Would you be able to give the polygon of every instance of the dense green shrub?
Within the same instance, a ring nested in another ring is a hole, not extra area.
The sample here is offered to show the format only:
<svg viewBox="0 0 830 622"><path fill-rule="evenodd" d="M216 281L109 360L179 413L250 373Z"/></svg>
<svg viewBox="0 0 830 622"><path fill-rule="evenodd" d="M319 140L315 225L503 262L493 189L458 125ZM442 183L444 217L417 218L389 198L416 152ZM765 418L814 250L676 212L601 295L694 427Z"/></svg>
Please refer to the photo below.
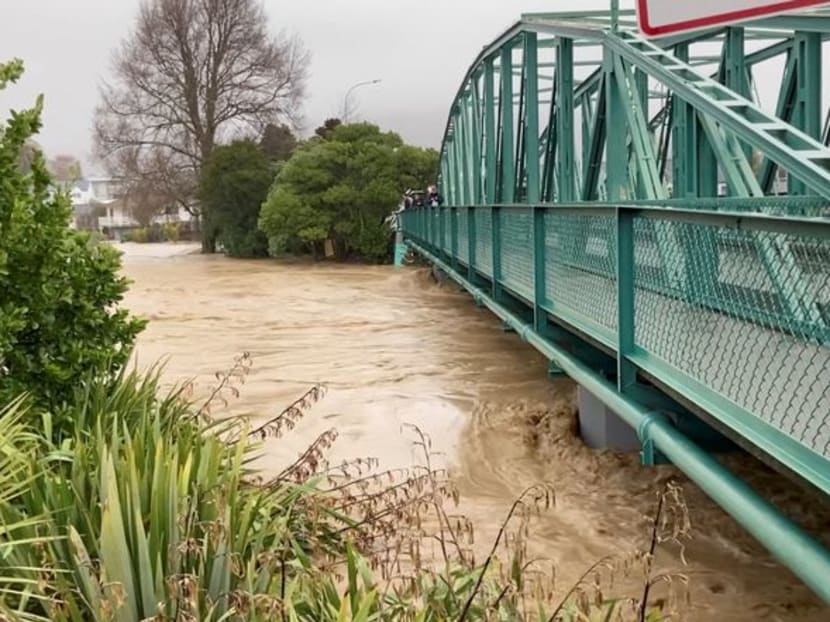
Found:
<svg viewBox="0 0 830 622"><path fill-rule="evenodd" d="M137 227L126 232L123 239L128 242L141 243L146 243L150 241L150 227Z"/></svg>
<svg viewBox="0 0 830 622"><path fill-rule="evenodd" d="M431 181L437 167L437 152L405 145L398 135L369 124L332 125L322 135L297 148L291 158L280 169L276 182L262 208L259 225L268 237L270 253L276 255L300 246L315 255L321 254L324 240L333 240L336 255L340 259L356 257L381 263L391 257L391 230L384 221L396 208L406 187L423 188Z"/></svg>
<svg viewBox="0 0 830 622"><path fill-rule="evenodd" d="M88 234L68 229L72 206L67 194L50 192L50 178L41 154L35 150L28 174L19 170L18 161L27 140L39 131L42 102L40 98L32 109L12 113L11 117L0 129L0 318L0 403L7 403L22 392L29 392L39 405L56 407L67 400L73 387L89 374L109 374L127 362L130 348L144 324L117 307L128 285L119 274L119 253L109 245L95 243ZM0 64L0 90L22 74L22 62Z"/></svg>
<svg viewBox="0 0 830 622"><path fill-rule="evenodd" d="M178 242L180 239L180 227L178 223L165 223L162 229L163 233L163 237L165 241L174 242Z"/></svg>
<svg viewBox="0 0 830 622"><path fill-rule="evenodd" d="M176 242L180 240L181 234L181 229L179 223L166 223L162 224L155 224L143 227L137 227L127 231L123 239L128 242L139 243L143 243Z"/></svg>
<svg viewBox="0 0 830 622"><path fill-rule="evenodd" d="M267 241L265 235L257 228L260 208L267 195L275 176L274 168L263 150L254 142L246 140L217 147L212 153L203 171L200 192L202 208L206 218L217 231L217 239L222 245L226 254L236 257L262 257L267 255Z"/></svg>

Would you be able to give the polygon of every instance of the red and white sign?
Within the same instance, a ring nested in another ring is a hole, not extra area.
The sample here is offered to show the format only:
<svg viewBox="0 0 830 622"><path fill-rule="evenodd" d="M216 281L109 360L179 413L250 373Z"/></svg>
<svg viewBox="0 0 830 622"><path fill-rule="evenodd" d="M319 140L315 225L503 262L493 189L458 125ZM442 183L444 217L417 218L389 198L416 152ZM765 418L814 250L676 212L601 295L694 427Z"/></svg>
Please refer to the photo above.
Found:
<svg viewBox="0 0 830 622"><path fill-rule="evenodd" d="M657 36L712 27L773 14L830 4L829 0L641 0L637 0L639 28L647 36Z"/></svg>

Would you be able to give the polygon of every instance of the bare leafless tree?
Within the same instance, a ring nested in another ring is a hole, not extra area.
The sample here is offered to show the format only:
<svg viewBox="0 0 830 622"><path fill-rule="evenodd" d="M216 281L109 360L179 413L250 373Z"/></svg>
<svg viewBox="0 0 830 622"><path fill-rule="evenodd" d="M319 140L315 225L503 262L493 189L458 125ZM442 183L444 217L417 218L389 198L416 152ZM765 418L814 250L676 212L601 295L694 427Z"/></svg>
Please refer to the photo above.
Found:
<svg viewBox="0 0 830 622"><path fill-rule="evenodd" d="M169 196L164 192L159 190L151 183L145 180L135 179L125 186L124 191L120 199L132 217L140 226L145 227L149 226L155 217L165 212L171 205Z"/></svg>
<svg viewBox="0 0 830 622"><path fill-rule="evenodd" d="M200 171L216 144L241 133L260 132L267 123L281 120L296 123L310 57L296 37L269 34L267 16L258 0L143 0L134 29L122 43L113 60L113 79L101 86L101 101L95 116L96 153L119 178L151 183L157 193L199 215L197 194ZM203 241L203 250L212 252L215 242L208 234Z"/></svg>
<svg viewBox="0 0 830 622"><path fill-rule="evenodd" d="M47 161L47 168L52 175L54 180L66 184L70 184L79 180L82 176L82 170L80 162L76 157L66 154L60 154Z"/></svg>

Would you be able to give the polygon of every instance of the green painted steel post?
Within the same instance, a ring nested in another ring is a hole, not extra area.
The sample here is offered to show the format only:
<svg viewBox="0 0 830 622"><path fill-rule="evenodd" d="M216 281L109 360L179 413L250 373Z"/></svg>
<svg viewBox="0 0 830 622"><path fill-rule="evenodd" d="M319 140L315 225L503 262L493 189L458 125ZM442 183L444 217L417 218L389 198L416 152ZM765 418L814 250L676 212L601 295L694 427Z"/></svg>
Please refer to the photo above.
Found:
<svg viewBox="0 0 830 622"><path fill-rule="evenodd" d="M620 201L628 198L627 185L628 180L627 159L622 154L627 153L626 134L625 103L615 75L615 53L607 47L603 49L603 66L606 96L606 113L605 117L606 137L606 192L608 201Z"/></svg>
<svg viewBox="0 0 830 622"><path fill-rule="evenodd" d="M467 277L470 282L475 282L476 247L476 213L477 211L475 207L469 207L467 211L467 230L468 252L468 272Z"/></svg>
<svg viewBox="0 0 830 622"><path fill-rule="evenodd" d="M691 122L695 127L693 135L696 139L697 143L696 151L697 163L695 187L697 197L718 197L718 171L717 160L711 144L702 128L696 112L691 108Z"/></svg>
<svg viewBox="0 0 830 622"><path fill-rule="evenodd" d="M633 351L635 343L635 259L634 236L634 216L632 211L617 207L616 212L617 248L616 264L617 268L617 387L621 393L633 387L636 381L636 367L628 358Z"/></svg>
<svg viewBox="0 0 830 622"><path fill-rule="evenodd" d="M556 196L556 164L555 164L557 144L557 85L556 70L554 67L553 78L554 83L547 123L544 133L543 162L541 173L542 192L541 197L541 202L550 202L554 200Z"/></svg>
<svg viewBox="0 0 830 622"><path fill-rule="evenodd" d="M745 33L743 27L728 27L726 31L723 54L724 70L724 84L743 97L750 98L750 88L745 57Z"/></svg>
<svg viewBox="0 0 830 622"><path fill-rule="evenodd" d="M512 60L513 42L505 44L501 51L500 79L501 87L500 101L501 105L501 123L502 133L501 174L502 186L499 202L507 204L514 202L515 178L514 137Z"/></svg>
<svg viewBox="0 0 830 622"><path fill-rule="evenodd" d="M559 202L572 202L575 198L575 188L574 127L573 40L559 36L556 51L556 130L557 152L556 169L558 198Z"/></svg>
<svg viewBox="0 0 830 622"><path fill-rule="evenodd" d="M463 203L463 171L461 163L461 152L463 148L463 137L461 133L460 121L456 113L454 121L452 148L451 173L453 188L453 200L450 204L457 205Z"/></svg>
<svg viewBox="0 0 830 622"><path fill-rule="evenodd" d="M518 124L514 127L516 133L514 155L513 161L515 162L514 179L513 183L514 187L514 197L512 202L520 203L524 201L525 162L524 153L524 141L526 125L526 82L525 78L526 72L526 64L522 60L519 93L519 97L517 115Z"/></svg>
<svg viewBox="0 0 830 622"><path fill-rule="evenodd" d="M450 204L455 204L457 200L455 188L456 183L455 181L454 162L455 158L454 149L454 138L451 136L446 139L446 151L441 163L442 173L442 178L445 182L446 201Z"/></svg>
<svg viewBox="0 0 830 622"><path fill-rule="evenodd" d="M473 171L474 169L472 149L473 136L470 120L470 113L471 103L469 95L462 100L462 107L461 111L463 135L463 146L462 159L464 175L464 185L465 191L464 196L463 205L469 205L473 203L474 187Z"/></svg>
<svg viewBox="0 0 830 622"><path fill-rule="evenodd" d="M459 203L456 205L469 205L471 202L470 196L471 192L471 181L470 176L471 170L470 161L470 142L467 110L468 108L468 100L466 97L460 101L460 107L458 115L459 133L459 168L461 176L461 194Z"/></svg>
<svg viewBox="0 0 830 622"><path fill-rule="evenodd" d="M655 182L659 189L663 189L662 179L659 174L660 168L659 158L656 150L654 137L650 131L648 121L649 105L648 82L648 76L643 70L635 69L633 81L634 90L632 97L638 106L637 114L641 116L643 125L642 131L651 155L654 159L653 165L655 177ZM635 187L635 196L640 197L647 196L648 191L643 182L643 175L638 177Z"/></svg>
<svg viewBox="0 0 830 622"><path fill-rule="evenodd" d="M584 95L580 104L581 110L581 131L582 155L586 154L590 152L591 142L591 129L592 127L591 120L593 116L593 108L591 103L591 99L589 95ZM585 170L583 168L583 180L586 174Z"/></svg>
<svg viewBox="0 0 830 622"><path fill-rule="evenodd" d="M619 97L621 104L614 106L614 112L620 116L620 122L626 122L634 151L637 175L632 186L641 189L642 194L636 196L649 200L666 198L664 188L659 177L656 155L646 119L646 114L642 106L641 97L637 84L631 85L631 73L620 57L613 58L616 91L613 97ZM621 159L619 154L624 152L617 152L617 159ZM609 117L609 123L616 123Z"/></svg>
<svg viewBox="0 0 830 622"><path fill-rule="evenodd" d="M452 137L448 137L445 143L445 150L442 157L441 164L441 175L444 182L444 187L445 197L448 203L454 204L455 200L454 177L453 179L452 163L454 156L453 151L453 144Z"/></svg>
<svg viewBox="0 0 830 622"><path fill-rule="evenodd" d="M446 209L450 220L450 235L451 239L450 244L450 250L451 264L456 271L458 268L458 213L460 209L466 209L466 207L451 207Z"/></svg>
<svg viewBox="0 0 830 622"><path fill-rule="evenodd" d="M538 331L544 331L547 316L542 307L544 296L545 271L544 246L544 210L539 206L541 186L540 181L538 87L538 42L536 33L524 33L525 97L524 154L527 184L525 200L531 207L533 217L532 226L533 245L534 323Z"/></svg>
<svg viewBox="0 0 830 622"><path fill-rule="evenodd" d="M485 122L484 126L485 140L485 203L492 204L497 201L496 192L496 180L497 176L496 165L497 160L496 151L495 89L494 72L494 58L490 57L485 61L484 90Z"/></svg>
<svg viewBox="0 0 830 622"><path fill-rule="evenodd" d="M600 175L603 159L603 152L606 147L606 131L607 127L606 118L608 106L607 88L609 80L603 71L603 76L597 92L597 101L590 124L590 129L589 149L583 153L583 177L580 195L581 200L588 201L597 200Z"/></svg>
<svg viewBox="0 0 830 622"><path fill-rule="evenodd" d="M534 329L541 335L547 334L548 328L547 313L544 308L547 296L546 275L546 245L545 222L546 208L539 206L531 207L533 211L533 250L534 272Z"/></svg>
<svg viewBox="0 0 830 622"><path fill-rule="evenodd" d="M818 32L795 32L794 45L796 61L797 80L795 106L793 113L793 125L813 138L820 139L822 129L821 125L822 75L821 69L822 63L822 34ZM790 194L807 194L807 188L803 182L790 176L788 183Z"/></svg>
<svg viewBox="0 0 830 622"><path fill-rule="evenodd" d="M476 169L477 163L480 169L480 162L476 163L476 155L474 147L478 135L474 127L474 104L472 90L465 102L465 142L466 150L465 170L468 177L468 195L464 205L471 205L476 203L477 188L476 188L480 175L476 173Z"/></svg>
<svg viewBox="0 0 830 622"><path fill-rule="evenodd" d="M457 133L454 140L455 148L455 162L457 193L455 205L463 205L467 203L468 195L468 186L466 161L467 157L467 151L465 141L465 128L463 111L460 108L456 117L456 129Z"/></svg>
<svg viewBox="0 0 830 622"><path fill-rule="evenodd" d="M728 27L726 31L723 52L724 84L733 91L746 98L751 97L747 66L745 60L745 32L743 27ZM742 150L747 158L751 158L751 145L741 144ZM741 192L736 190L730 182L726 184L731 195L742 196Z"/></svg>
<svg viewBox="0 0 830 622"><path fill-rule="evenodd" d="M483 137L481 113L482 109L480 93L479 92L480 72L473 77L471 100L472 102L472 112L471 129L472 139L471 143L472 159L474 166L473 172L475 185L475 190L472 200L472 204L478 205L483 202L485 181L482 169L482 137Z"/></svg>
<svg viewBox="0 0 830 622"><path fill-rule="evenodd" d="M525 32L524 37L524 51L523 55L525 82L524 89L525 95L524 155L526 175L526 190L525 201L532 205L537 204L540 199L539 144L538 79L538 57L537 34Z"/></svg>
<svg viewBox="0 0 830 622"><path fill-rule="evenodd" d="M491 223L491 237L492 293L493 299L499 301L502 299L501 271L501 208L498 206L492 206L490 211Z"/></svg>
<svg viewBox="0 0 830 622"><path fill-rule="evenodd" d="M673 109L672 120L672 141L673 195L676 199L696 195L697 177L697 139L696 135L697 123L697 118L693 108L679 97L674 96L672 102ZM675 47L675 55L680 61L688 62L688 44L681 44Z"/></svg>
<svg viewBox="0 0 830 622"><path fill-rule="evenodd" d="M673 98L672 132L673 176L673 195L676 198L717 196L717 162L714 153L702 127L695 109L675 94ZM675 56L684 63L689 61L688 44L682 44L675 47Z"/></svg>

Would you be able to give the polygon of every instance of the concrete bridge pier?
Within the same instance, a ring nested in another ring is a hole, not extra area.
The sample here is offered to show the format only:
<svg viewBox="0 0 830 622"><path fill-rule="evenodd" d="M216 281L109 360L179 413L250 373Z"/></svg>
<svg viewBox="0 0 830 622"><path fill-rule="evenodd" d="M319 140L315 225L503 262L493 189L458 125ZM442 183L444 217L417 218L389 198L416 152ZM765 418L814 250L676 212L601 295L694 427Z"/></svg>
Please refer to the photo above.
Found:
<svg viewBox="0 0 830 622"><path fill-rule="evenodd" d="M577 392L577 399L579 434L587 446L594 448L621 451L640 451L643 464L650 465L669 462L660 452L645 448L636 430L583 386L579 384ZM702 449L710 453L717 453L738 450L737 445L706 422L667 398L665 403L673 405L662 407L653 405L655 412L659 412L672 426Z"/></svg>

